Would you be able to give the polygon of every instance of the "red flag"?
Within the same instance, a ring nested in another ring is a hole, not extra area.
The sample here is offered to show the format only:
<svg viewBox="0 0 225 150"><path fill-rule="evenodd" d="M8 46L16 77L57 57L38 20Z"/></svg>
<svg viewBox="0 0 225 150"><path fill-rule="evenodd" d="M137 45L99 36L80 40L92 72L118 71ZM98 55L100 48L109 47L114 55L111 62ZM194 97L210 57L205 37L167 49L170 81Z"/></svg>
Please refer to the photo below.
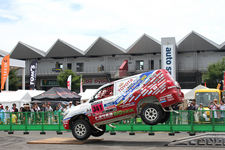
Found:
<svg viewBox="0 0 225 150"><path fill-rule="evenodd" d="M70 91L71 89L71 74L68 78L67 83L67 87Z"/></svg>
<svg viewBox="0 0 225 150"><path fill-rule="evenodd" d="M2 60L1 67L1 90L4 89L4 85L9 73L10 55L6 55Z"/></svg>
<svg viewBox="0 0 225 150"><path fill-rule="evenodd" d="M206 81L205 83L205 87L208 87L206 85Z"/></svg>

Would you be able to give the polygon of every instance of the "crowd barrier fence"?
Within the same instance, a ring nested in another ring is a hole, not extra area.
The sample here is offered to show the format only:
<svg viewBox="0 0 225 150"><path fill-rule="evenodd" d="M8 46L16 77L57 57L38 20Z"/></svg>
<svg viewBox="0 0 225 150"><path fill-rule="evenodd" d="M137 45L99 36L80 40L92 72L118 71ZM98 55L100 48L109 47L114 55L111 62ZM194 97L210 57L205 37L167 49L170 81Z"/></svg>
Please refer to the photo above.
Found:
<svg viewBox="0 0 225 150"><path fill-rule="evenodd" d="M107 125L106 127L106 131L112 131L110 132L121 131L130 131L131 133L136 131L149 132L151 133L156 132L163 131L172 133L177 132L182 132L182 131L194 133L195 132L225 132L225 111L218 110L212 111L211 110L203 111L195 110L197 111L181 110L183 111L170 112L170 118L164 123L159 123L153 126L144 124L141 118L135 118L121 121L111 124L117 128L114 128ZM20 112L0 112L0 130L6 130L10 132L15 131L26 131L24 132L33 131L39 131L43 132L48 131L54 131L58 132L65 131L63 124L63 117L62 112ZM220 114L223 117L219 118ZM211 115L206 116L210 113Z"/></svg>

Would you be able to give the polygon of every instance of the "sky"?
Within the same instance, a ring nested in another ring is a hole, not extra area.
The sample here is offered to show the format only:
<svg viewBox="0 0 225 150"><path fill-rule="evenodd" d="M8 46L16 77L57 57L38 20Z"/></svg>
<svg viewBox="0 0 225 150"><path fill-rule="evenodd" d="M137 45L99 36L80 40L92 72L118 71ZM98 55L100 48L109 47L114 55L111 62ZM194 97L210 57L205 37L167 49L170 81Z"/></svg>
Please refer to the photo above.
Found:
<svg viewBox="0 0 225 150"><path fill-rule="evenodd" d="M19 41L39 49L45 52L49 50L56 40L60 39L84 51L100 36L126 49L145 33L161 42L161 37L175 37L177 43L193 30L220 45L225 41L225 0L136 0L51 0L0 0L0 49L10 53Z"/></svg>

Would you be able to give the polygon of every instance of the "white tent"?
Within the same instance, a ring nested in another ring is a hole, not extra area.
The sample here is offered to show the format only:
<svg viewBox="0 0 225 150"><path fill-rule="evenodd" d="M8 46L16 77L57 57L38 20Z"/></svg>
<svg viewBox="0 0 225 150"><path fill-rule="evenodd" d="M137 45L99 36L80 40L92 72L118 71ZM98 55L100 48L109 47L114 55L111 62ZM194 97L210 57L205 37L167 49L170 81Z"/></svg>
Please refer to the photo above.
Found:
<svg viewBox="0 0 225 150"><path fill-rule="evenodd" d="M38 95L46 91L40 90L41 91L37 90L36 91L34 90L17 90L19 91L11 92L4 92L0 93L0 102L4 107L5 109L5 106L9 106L9 108L11 108L13 103L15 103L16 104L18 109L25 103L30 103L31 101L31 97L34 96Z"/></svg>
<svg viewBox="0 0 225 150"><path fill-rule="evenodd" d="M77 94L83 97L81 97L81 102L83 102L85 100L89 100L89 98L98 90L96 89L86 89L85 92Z"/></svg>
<svg viewBox="0 0 225 150"><path fill-rule="evenodd" d="M199 85L187 93L185 94L184 95L185 99L194 99L195 93L196 90L201 89L208 89L208 88L202 85Z"/></svg>

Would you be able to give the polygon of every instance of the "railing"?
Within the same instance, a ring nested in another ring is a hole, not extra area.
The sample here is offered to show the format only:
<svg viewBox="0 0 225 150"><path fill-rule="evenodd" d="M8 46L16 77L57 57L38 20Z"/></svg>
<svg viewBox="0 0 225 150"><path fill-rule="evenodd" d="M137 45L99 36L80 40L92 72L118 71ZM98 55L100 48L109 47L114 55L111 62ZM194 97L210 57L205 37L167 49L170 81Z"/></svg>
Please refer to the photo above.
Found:
<svg viewBox="0 0 225 150"><path fill-rule="evenodd" d="M113 124L117 128L114 128L107 126L106 130L111 132L120 131L128 131L132 132L137 131L143 131L152 133L159 131L166 131L172 133L178 131L182 131L194 133L195 132L225 132L225 117L217 119L214 112L218 112L221 114L225 114L225 111L211 111L207 110L207 112L203 113L200 111L194 111L182 110L177 112L179 113L174 112L170 112L171 115L169 120L167 122L152 126L147 125L142 122L141 118L137 118L126 120L121 121ZM29 112L21 113L23 112L13 113L1 112L0 115L1 120L0 123L0 130L7 130L11 132L15 130L28 132L26 131L55 131L60 132L65 130L62 124L62 116L61 112L56 113L52 112ZM210 113L212 114L211 118L208 114ZM201 114L204 114L201 118Z"/></svg>

